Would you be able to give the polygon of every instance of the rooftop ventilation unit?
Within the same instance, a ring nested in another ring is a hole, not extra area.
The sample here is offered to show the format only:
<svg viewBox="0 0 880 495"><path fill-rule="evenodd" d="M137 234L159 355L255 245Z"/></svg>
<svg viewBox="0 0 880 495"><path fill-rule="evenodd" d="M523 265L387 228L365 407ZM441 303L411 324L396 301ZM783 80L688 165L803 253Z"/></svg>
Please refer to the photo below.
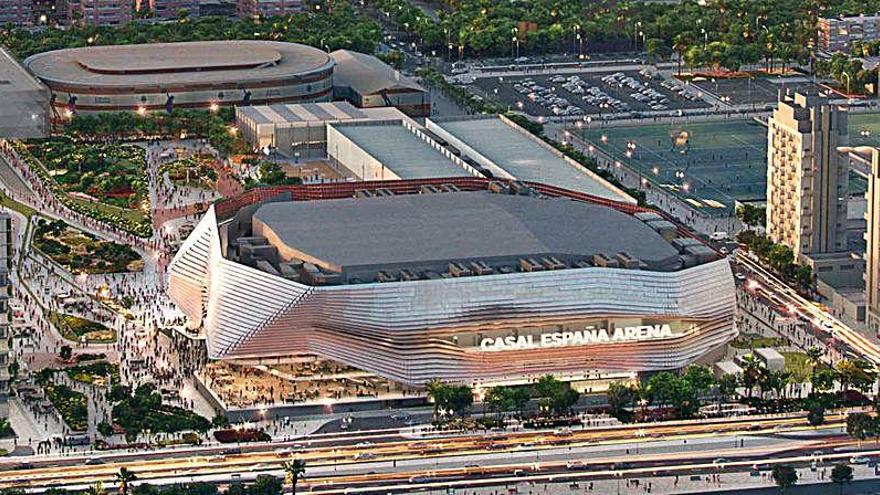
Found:
<svg viewBox="0 0 880 495"><path fill-rule="evenodd" d="M520 269L525 272L543 271L545 269L537 261L531 258L520 258L519 263Z"/></svg>
<svg viewBox="0 0 880 495"><path fill-rule="evenodd" d="M375 196L375 195L372 191L366 190L356 190L354 196L354 197L359 199L366 198L371 198Z"/></svg>
<svg viewBox="0 0 880 495"><path fill-rule="evenodd" d="M636 269L640 268L640 264L639 260L628 253L624 252L616 253L616 258L619 262L622 268L631 269Z"/></svg>
<svg viewBox="0 0 880 495"><path fill-rule="evenodd" d="M547 256L540 259L542 266L548 270L554 270L563 269L567 266L554 256Z"/></svg>
<svg viewBox="0 0 880 495"><path fill-rule="evenodd" d="M379 282L393 282L398 280L392 275L385 271L378 271L376 275L376 281Z"/></svg>
<svg viewBox="0 0 880 495"><path fill-rule="evenodd" d="M618 260L601 253L593 254L593 262L595 266L599 267L618 268L619 264Z"/></svg>
<svg viewBox="0 0 880 495"><path fill-rule="evenodd" d="M478 275L487 275L493 273L494 270L483 261L475 261L470 263L468 265L472 272Z"/></svg>
<svg viewBox="0 0 880 495"><path fill-rule="evenodd" d="M471 275L470 270L460 263L454 262L448 264L448 270L449 274L455 277L462 277Z"/></svg>
<svg viewBox="0 0 880 495"><path fill-rule="evenodd" d="M498 181L491 181L488 185L488 190L491 192L501 194L509 194L510 189L506 184Z"/></svg>
<svg viewBox="0 0 880 495"><path fill-rule="evenodd" d="M405 281L409 281L418 279L418 278L411 270L407 269L404 269L400 271L400 280Z"/></svg>
<svg viewBox="0 0 880 495"><path fill-rule="evenodd" d="M422 185L419 189L419 193L422 194L428 194L439 193L440 191L438 188L432 185Z"/></svg>

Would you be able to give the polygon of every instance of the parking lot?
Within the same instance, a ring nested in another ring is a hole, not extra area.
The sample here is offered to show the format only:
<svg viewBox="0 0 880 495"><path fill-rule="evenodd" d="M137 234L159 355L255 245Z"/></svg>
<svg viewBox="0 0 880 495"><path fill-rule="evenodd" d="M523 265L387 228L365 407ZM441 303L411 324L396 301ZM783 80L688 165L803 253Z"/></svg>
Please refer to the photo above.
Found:
<svg viewBox="0 0 880 495"><path fill-rule="evenodd" d="M698 90L708 94L731 105L754 105L757 109L769 105L775 105L780 90L784 91L788 89L811 93L815 93L825 89L806 78L807 77L797 77L761 77L726 79L717 78L694 78L688 83Z"/></svg>
<svg viewBox="0 0 880 495"><path fill-rule="evenodd" d="M706 103L695 95L685 92L684 85L665 81L659 76L645 70L639 72L634 71L618 72L518 76L479 78L474 82L484 93L515 110L520 110L534 116L564 116L597 115L628 112L634 114L645 112L708 107Z"/></svg>

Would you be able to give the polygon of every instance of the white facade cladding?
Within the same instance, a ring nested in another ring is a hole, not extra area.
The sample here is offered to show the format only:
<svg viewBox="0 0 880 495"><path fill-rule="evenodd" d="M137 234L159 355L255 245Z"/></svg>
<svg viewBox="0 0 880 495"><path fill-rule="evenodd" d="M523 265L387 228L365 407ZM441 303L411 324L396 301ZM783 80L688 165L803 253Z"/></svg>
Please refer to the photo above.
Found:
<svg viewBox="0 0 880 495"><path fill-rule="evenodd" d="M417 388L435 377L451 382L486 383L546 374L573 375L589 371L637 372L680 368L734 338L735 286L728 261L722 258L675 271L657 271L617 268L592 267L394 282L315 286L297 282L224 258L213 206L171 262L169 295L196 324L205 327L209 357L213 359L246 360L311 354L335 360Z"/></svg>

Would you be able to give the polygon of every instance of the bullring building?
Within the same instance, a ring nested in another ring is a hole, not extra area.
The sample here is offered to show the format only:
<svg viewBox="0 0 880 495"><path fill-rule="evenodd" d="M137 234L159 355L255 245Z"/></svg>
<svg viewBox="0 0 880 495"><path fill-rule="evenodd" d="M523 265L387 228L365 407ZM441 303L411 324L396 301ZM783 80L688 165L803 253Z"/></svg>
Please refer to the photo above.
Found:
<svg viewBox="0 0 880 495"><path fill-rule="evenodd" d="M567 380L595 370L632 373L682 368L734 338L735 289L728 261L664 217L642 208L540 184L458 177L452 178L291 186L255 190L212 206L175 256L169 268L169 294L194 324L204 329L210 359L252 364L311 356L337 361L411 387L421 387L432 378L481 386L552 374Z"/></svg>
<svg viewBox="0 0 880 495"><path fill-rule="evenodd" d="M294 43L237 40L101 46L65 49L36 54L26 59L23 64L52 91L52 108L59 117L76 112L121 111L159 111L177 108L207 108L217 106L328 101L332 98L334 62L328 54L319 49Z"/></svg>

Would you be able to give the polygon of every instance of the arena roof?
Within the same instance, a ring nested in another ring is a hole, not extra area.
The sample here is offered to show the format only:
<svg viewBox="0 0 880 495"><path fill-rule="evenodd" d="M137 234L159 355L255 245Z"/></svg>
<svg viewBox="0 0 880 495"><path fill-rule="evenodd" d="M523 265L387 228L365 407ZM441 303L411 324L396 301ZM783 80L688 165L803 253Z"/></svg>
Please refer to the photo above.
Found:
<svg viewBox="0 0 880 495"><path fill-rule="evenodd" d="M447 177L463 177L471 175L440 152L403 125L400 121L383 123L343 124L332 125L336 130L382 164L401 179L409 179Z"/></svg>
<svg viewBox="0 0 880 495"><path fill-rule="evenodd" d="M399 266L409 264L427 264L433 262L483 260L545 255L569 257L586 257L601 253L608 255L625 252L656 269L668 269L676 264L678 251L647 225L630 215L608 207L560 198L544 198L498 194L482 191L389 196L380 198L268 203L258 208L253 217L254 235L264 235L283 253L304 254L300 259L311 258L341 270L353 267Z"/></svg>
<svg viewBox="0 0 880 495"><path fill-rule="evenodd" d="M632 198L600 177L585 169L577 168L545 143L539 141L524 130L513 126L498 117L484 118L461 118L452 117L444 119L431 119L426 128L432 131L439 127L441 137L446 132L475 151L494 165L519 180L540 182L599 197L620 201L633 202Z"/></svg>
<svg viewBox="0 0 880 495"><path fill-rule="evenodd" d="M279 79L330 69L334 63L328 54L318 49L300 44L268 41L235 40L231 41L217 41L115 45L65 49L36 54L25 60L24 64L39 78L49 83L107 86L140 86L164 84L204 83L238 81L243 83Z"/></svg>
<svg viewBox="0 0 880 495"><path fill-rule="evenodd" d="M368 95L384 91L404 89L415 91L426 91L423 87L413 80L401 74L397 71L374 56L347 50L338 50L330 53L337 65L334 71L335 86L348 86L361 95Z"/></svg>

